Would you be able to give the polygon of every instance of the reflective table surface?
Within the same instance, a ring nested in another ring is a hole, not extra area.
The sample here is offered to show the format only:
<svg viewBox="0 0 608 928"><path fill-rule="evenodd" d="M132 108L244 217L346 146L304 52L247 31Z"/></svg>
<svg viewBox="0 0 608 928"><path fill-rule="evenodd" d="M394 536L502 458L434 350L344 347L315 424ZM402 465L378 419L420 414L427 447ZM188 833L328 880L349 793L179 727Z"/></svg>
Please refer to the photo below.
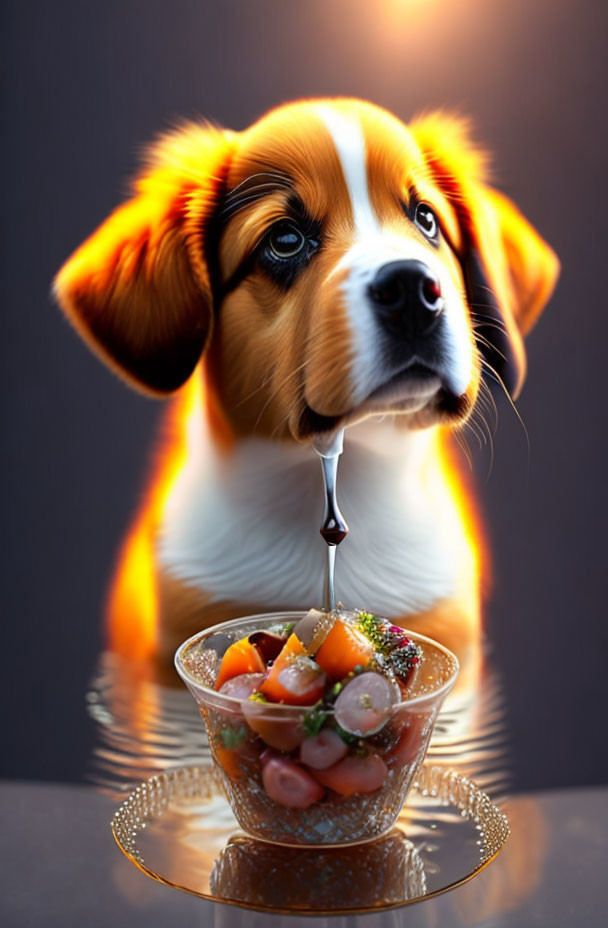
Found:
<svg viewBox="0 0 608 928"><path fill-rule="evenodd" d="M608 786L517 795L505 804L513 835L498 859L470 882L439 897L400 910L360 916L311 918L258 913L202 900L154 883L127 861L115 845L108 825L117 803L86 786L0 781L0 872L1 876L0 921L11 928L30 928L77 925L140 928L199 926L206 928L261 928L270 924L279 928L300 928L315 923L334 928L420 926L427 928L470 926L497 928L504 926L584 926L588 928L608 924L608 889L606 863L608 856Z"/></svg>

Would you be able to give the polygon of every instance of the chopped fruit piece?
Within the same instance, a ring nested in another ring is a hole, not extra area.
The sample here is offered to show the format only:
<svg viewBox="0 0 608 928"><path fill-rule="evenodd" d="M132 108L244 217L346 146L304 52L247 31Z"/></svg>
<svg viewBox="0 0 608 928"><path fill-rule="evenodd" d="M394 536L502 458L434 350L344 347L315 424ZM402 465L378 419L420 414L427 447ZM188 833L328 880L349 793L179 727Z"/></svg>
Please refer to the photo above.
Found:
<svg viewBox="0 0 608 928"><path fill-rule="evenodd" d="M298 655L305 655L305 648L293 632L287 639L281 651L269 669L267 677L267 681L278 675L279 670L286 666L288 662Z"/></svg>
<svg viewBox="0 0 608 928"><path fill-rule="evenodd" d="M266 664L276 659L283 647L286 641L286 636L285 636L261 630L253 633L248 638L249 642L257 648L262 658Z"/></svg>
<svg viewBox="0 0 608 928"><path fill-rule="evenodd" d="M369 744L370 749L384 757L396 747L402 732L401 727L393 714L386 724L376 733L366 738L366 744Z"/></svg>
<svg viewBox="0 0 608 928"><path fill-rule="evenodd" d="M428 731L430 719L427 714L417 713L409 713L409 719L404 725L398 743L387 755L387 762L401 767L411 764L416 758L422 746Z"/></svg>
<svg viewBox="0 0 608 928"><path fill-rule="evenodd" d="M293 761L287 758L280 758L274 757L267 761L262 767L262 780L264 788L269 797L284 806L291 808L306 808L322 798L324 791L321 785L305 770Z"/></svg>
<svg viewBox="0 0 608 928"><path fill-rule="evenodd" d="M269 717L269 703L260 703L254 700L248 700L242 703L243 714L249 726L267 745L280 751L290 751L298 748L305 736L305 732L296 718L291 714L281 719L281 709L277 710L274 716Z"/></svg>
<svg viewBox="0 0 608 928"><path fill-rule="evenodd" d="M279 671L277 683L285 691L284 701L294 705L313 705L323 696L327 680L326 674L310 657L298 656Z"/></svg>
<svg viewBox="0 0 608 928"><path fill-rule="evenodd" d="M322 618L327 614L317 609L311 608L294 626L293 632L307 650L313 635L314 630Z"/></svg>
<svg viewBox="0 0 608 928"><path fill-rule="evenodd" d="M253 673L249 674L241 674L226 681L221 687L219 691L222 694L240 700L248 700L252 694L258 691L260 686L264 679L265 675L261 673ZM243 716L242 709L237 705L228 707L223 705L220 711L222 715L230 721L242 720Z"/></svg>
<svg viewBox="0 0 608 928"><path fill-rule="evenodd" d="M317 769L326 769L341 760L348 753L348 746L334 730L327 728L316 735L305 739L300 746L299 760L309 767Z"/></svg>
<svg viewBox="0 0 608 928"><path fill-rule="evenodd" d="M372 792L381 786L388 773L388 768L382 759L376 754L370 753L365 756L349 755L327 769L313 771L315 778L323 785L344 796L348 796L358 793L367 793Z"/></svg>
<svg viewBox="0 0 608 928"><path fill-rule="evenodd" d="M321 611L312 608L294 627L294 633L303 645L307 653L312 656L316 653L323 643L330 631L336 619L335 614Z"/></svg>
<svg viewBox="0 0 608 928"><path fill-rule="evenodd" d="M359 612L356 625L373 644L382 659L378 659L378 663L406 682L410 679L412 670L420 661L422 654L420 647L414 643L401 627L390 623L384 618L365 612Z"/></svg>
<svg viewBox="0 0 608 928"><path fill-rule="evenodd" d="M359 628L373 644L378 651L384 654L388 654L391 649L396 646L397 641L402 637L404 633L402 629L397 626L390 624L386 619L367 612L361 612L358 617L357 624Z"/></svg>
<svg viewBox="0 0 608 928"><path fill-rule="evenodd" d="M231 678L244 674L265 672L266 667L257 648L250 644L247 638L243 638L231 645L224 653L215 683L215 689L220 690L224 683Z"/></svg>
<svg viewBox="0 0 608 928"><path fill-rule="evenodd" d="M260 755L260 761L262 765L266 764L270 760L279 756L272 748L266 746Z"/></svg>
<svg viewBox="0 0 608 928"><path fill-rule="evenodd" d="M233 780L239 780L243 775L240 763L240 754L235 750L221 746L217 746L215 751L216 759L226 774Z"/></svg>
<svg viewBox="0 0 608 928"><path fill-rule="evenodd" d="M406 699L409 698L409 688L414 681L416 675L421 662L412 663L412 664L408 672L402 676L396 676L396 681L400 690L402 699Z"/></svg>
<svg viewBox="0 0 608 928"><path fill-rule="evenodd" d="M399 699L399 689L381 674L373 672L364 672L347 683L337 697L334 708L336 721L342 729L351 734L365 736L378 732L388 720L392 707Z"/></svg>
<svg viewBox="0 0 608 928"><path fill-rule="evenodd" d="M265 677L264 673L246 673L231 678L221 685L219 692L224 695L239 699L248 699L252 693L258 690Z"/></svg>
<svg viewBox="0 0 608 928"><path fill-rule="evenodd" d="M237 727L233 726L220 730L214 738L215 755L218 762L227 775L233 780L240 779L244 774L244 767L255 765L259 760L259 751L251 740L246 726L242 724Z"/></svg>
<svg viewBox="0 0 608 928"><path fill-rule="evenodd" d="M331 680L341 680L345 677L357 666L367 666L372 659L374 652L372 644L354 627L337 619L316 655L316 661L325 671Z"/></svg>
<svg viewBox="0 0 608 928"><path fill-rule="evenodd" d="M420 663L421 649L406 636L399 644L388 656L389 664L395 674L406 683L410 680L413 672Z"/></svg>
<svg viewBox="0 0 608 928"><path fill-rule="evenodd" d="M283 702L292 705L313 705L322 697L327 680L324 672L317 664L305 655L304 647L295 634L292 633L278 656L272 665L260 689L267 698L275 702Z"/></svg>

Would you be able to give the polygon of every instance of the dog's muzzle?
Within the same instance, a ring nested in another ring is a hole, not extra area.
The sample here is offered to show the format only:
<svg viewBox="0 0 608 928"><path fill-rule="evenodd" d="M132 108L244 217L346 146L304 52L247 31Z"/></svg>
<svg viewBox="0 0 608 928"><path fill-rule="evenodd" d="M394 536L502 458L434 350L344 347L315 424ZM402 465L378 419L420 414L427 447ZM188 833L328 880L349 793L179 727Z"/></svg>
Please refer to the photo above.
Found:
<svg viewBox="0 0 608 928"><path fill-rule="evenodd" d="M409 342L428 336L438 323L444 308L439 281L425 264L417 260L399 260L383 265L377 272L375 277L368 287L368 295L380 324L388 334L401 340Z"/></svg>

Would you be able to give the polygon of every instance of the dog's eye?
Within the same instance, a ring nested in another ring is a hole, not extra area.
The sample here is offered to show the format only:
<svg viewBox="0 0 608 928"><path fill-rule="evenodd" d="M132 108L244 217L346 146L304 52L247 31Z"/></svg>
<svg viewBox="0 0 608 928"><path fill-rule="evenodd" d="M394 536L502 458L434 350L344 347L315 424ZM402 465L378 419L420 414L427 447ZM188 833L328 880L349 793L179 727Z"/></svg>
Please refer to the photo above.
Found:
<svg viewBox="0 0 608 928"><path fill-rule="evenodd" d="M416 207L414 219L416 224L427 237L432 240L436 240L438 235L438 220L433 210L426 203L418 203Z"/></svg>
<svg viewBox="0 0 608 928"><path fill-rule="evenodd" d="M274 256L280 259L288 259L294 257L300 253L306 244L306 238L299 228L293 223L289 221L281 221L274 226L271 230L268 237L268 245Z"/></svg>
<svg viewBox="0 0 608 928"><path fill-rule="evenodd" d="M289 288L308 264L321 245L319 224L308 219L301 223L293 219L283 219L278 221L270 228L260 244L257 252L259 266L278 286L285 290Z"/></svg>

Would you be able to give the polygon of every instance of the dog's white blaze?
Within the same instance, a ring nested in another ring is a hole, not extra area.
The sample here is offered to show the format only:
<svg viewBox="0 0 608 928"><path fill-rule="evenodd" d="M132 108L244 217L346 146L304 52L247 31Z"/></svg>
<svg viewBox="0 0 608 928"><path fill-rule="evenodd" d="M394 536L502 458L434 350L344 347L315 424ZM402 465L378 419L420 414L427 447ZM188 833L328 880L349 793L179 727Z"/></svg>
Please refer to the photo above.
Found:
<svg viewBox="0 0 608 928"><path fill-rule="evenodd" d="M228 458L220 456L199 418L200 428L189 436L188 458L166 506L157 552L161 567L216 601L231 600L270 610L322 606L325 551L319 532L323 510L322 478L318 457L311 448L258 439L243 439ZM432 431L404 432L370 419L347 430L345 451L340 463L338 497L352 532L340 547L336 571L337 596L349 607L367 607L389 616L412 614L430 608L439 600L457 595L464 577L471 575L458 517L446 487L430 494L424 489Z"/></svg>
<svg viewBox="0 0 608 928"><path fill-rule="evenodd" d="M330 106L319 106L318 111L332 139L339 158L350 199L356 236L357 240L380 235L381 229L372 207L369 195L365 138L360 123L355 119L348 118ZM368 370L377 366L378 354L378 329L371 306L351 273L346 278L343 289L353 340L353 356L355 360L350 373L353 403L359 403L368 395Z"/></svg>
<svg viewBox="0 0 608 928"><path fill-rule="evenodd" d="M365 140L360 123L355 119L348 118L330 106L318 106L318 111L332 139L338 154L350 198L356 232L360 236L380 231L378 221L373 210L369 196L367 169L367 160Z"/></svg>

